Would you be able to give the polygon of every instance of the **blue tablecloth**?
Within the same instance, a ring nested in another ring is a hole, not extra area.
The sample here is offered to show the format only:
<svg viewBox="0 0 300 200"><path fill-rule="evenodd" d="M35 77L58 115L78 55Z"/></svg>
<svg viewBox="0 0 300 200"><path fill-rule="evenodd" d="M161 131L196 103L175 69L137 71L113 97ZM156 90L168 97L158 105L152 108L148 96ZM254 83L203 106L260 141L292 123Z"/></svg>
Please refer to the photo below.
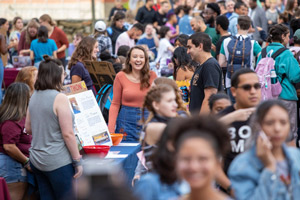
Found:
<svg viewBox="0 0 300 200"><path fill-rule="evenodd" d="M137 165L138 159L137 155L136 155L140 150L141 152L141 146L139 145L135 146L112 146L110 150L111 151L120 151L119 154L127 154L129 155L125 158L115 158L114 160L122 165L124 171L127 176L128 180L128 183L132 184L131 183L132 178L133 180L135 170ZM126 144L126 142L123 142L121 143ZM129 143L128 141L127 143Z"/></svg>

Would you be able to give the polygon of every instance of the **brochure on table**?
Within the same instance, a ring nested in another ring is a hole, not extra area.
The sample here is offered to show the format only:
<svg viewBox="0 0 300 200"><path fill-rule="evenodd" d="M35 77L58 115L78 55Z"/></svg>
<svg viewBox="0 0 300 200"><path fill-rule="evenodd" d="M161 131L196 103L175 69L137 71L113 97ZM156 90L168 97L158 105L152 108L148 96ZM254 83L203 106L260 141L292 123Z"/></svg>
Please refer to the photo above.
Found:
<svg viewBox="0 0 300 200"><path fill-rule="evenodd" d="M105 121L96 101L95 97L92 91L86 89L84 82L80 82L72 85L65 86L65 92L69 99L71 107L75 117L75 133L77 138L80 142L81 146L94 145L107 145L112 146L112 141Z"/></svg>

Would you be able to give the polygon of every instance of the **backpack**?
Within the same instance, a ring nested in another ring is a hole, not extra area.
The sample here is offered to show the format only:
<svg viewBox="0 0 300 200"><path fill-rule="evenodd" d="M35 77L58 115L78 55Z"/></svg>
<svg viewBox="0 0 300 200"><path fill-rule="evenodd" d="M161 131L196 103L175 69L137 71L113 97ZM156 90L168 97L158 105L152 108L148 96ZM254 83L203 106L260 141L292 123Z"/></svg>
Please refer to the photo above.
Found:
<svg viewBox="0 0 300 200"><path fill-rule="evenodd" d="M96 100L104 118L107 124L108 122L109 108L110 108L113 97L113 85L111 84L106 84L102 86L98 92L98 94L96 96Z"/></svg>
<svg viewBox="0 0 300 200"><path fill-rule="evenodd" d="M250 68L251 66L251 54L252 48L251 41L250 37L244 38L241 35L237 37L235 36L231 36L231 39L227 46L229 54L229 57L227 63L227 76L230 80L231 78L232 74L239 69L244 68Z"/></svg>
<svg viewBox="0 0 300 200"><path fill-rule="evenodd" d="M270 99L278 98L282 90L281 84L285 78L285 74L282 75L282 79L280 83L278 80L276 84L271 84L271 75L270 77L271 70L275 70L275 58L280 55L283 51L288 50L287 48L283 47L279 49L272 55L273 51L273 50L267 53L266 47L262 49L261 54L261 59L257 65L255 71L259 77L259 81L261 85L261 99L262 101Z"/></svg>

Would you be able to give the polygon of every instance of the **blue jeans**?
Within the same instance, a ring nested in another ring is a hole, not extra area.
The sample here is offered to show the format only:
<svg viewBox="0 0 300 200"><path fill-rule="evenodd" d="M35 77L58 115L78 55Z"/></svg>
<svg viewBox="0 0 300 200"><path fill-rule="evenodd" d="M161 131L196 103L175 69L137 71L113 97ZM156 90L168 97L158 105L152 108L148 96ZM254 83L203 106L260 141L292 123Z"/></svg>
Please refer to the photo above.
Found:
<svg viewBox="0 0 300 200"><path fill-rule="evenodd" d="M26 169L23 168L21 163L18 162L9 156L3 153L0 153L0 177L3 177L6 181L7 183L26 182L27 182L27 173Z"/></svg>
<svg viewBox="0 0 300 200"><path fill-rule="evenodd" d="M1 57L0 58L0 105L2 102L2 94L3 96L2 91L2 84L4 76L4 68L3 63Z"/></svg>
<svg viewBox="0 0 300 200"><path fill-rule="evenodd" d="M118 133L125 133L127 134L126 139L126 141L138 141L142 130L142 123L141 125L140 121L142 118L142 113L141 109L137 107L133 107L125 106L122 105L116 122L116 128L115 132ZM146 111L144 115L145 115L145 119L147 119L149 113Z"/></svg>
<svg viewBox="0 0 300 200"><path fill-rule="evenodd" d="M52 171L46 172L48 171L41 171L39 170L31 164L30 163L31 168L34 173L36 177L40 195L40 199L43 200L53 200L72 199L76 199L75 194L73 190L73 185L72 185L74 173L75 173L74 168L71 163L65 166L64 166Z"/></svg>

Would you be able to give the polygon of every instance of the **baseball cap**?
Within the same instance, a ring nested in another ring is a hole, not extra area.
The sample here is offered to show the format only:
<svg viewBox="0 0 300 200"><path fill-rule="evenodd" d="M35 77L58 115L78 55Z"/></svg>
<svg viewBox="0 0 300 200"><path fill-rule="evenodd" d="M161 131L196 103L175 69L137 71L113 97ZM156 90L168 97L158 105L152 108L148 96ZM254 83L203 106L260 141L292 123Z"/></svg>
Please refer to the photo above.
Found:
<svg viewBox="0 0 300 200"><path fill-rule="evenodd" d="M102 32L106 30L106 24L102 21L97 21L95 24L95 30L100 31L98 32Z"/></svg>
<svg viewBox="0 0 300 200"><path fill-rule="evenodd" d="M293 37L297 40L299 40L300 38L300 29L296 29L298 30L294 33Z"/></svg>

